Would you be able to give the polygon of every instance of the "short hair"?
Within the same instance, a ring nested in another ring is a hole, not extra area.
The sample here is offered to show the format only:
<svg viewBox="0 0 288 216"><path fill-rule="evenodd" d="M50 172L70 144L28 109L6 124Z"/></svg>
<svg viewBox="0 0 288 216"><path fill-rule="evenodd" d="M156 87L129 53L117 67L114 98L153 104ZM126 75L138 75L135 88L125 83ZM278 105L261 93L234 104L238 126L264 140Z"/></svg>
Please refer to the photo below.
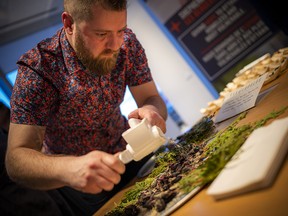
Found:
<svg viewBox="0 0 288 216"><path fill-rule="evenodd" d="M77 21L86 21L91 19L92 17L92 13L91 8L94 6L99 5L103 8L107 10L118 11L122 11L127 9L127 0L64 0L64 10L70 14L76 22Z"/></svg>

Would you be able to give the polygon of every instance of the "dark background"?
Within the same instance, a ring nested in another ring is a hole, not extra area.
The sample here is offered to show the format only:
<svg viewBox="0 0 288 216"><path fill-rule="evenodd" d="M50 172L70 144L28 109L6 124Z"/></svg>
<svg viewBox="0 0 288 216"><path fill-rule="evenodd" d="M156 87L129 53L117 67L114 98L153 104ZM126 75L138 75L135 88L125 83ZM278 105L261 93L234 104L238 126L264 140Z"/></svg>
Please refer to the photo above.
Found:
<svg viewBox="0 0 288 216"><path fill-rule="evenodd" d="M254 6L264 21L272 28L278 28L282 30L287 36L288 34L288 10L286 6L284 6L285 1L275 0L249 0Z"/></svg>

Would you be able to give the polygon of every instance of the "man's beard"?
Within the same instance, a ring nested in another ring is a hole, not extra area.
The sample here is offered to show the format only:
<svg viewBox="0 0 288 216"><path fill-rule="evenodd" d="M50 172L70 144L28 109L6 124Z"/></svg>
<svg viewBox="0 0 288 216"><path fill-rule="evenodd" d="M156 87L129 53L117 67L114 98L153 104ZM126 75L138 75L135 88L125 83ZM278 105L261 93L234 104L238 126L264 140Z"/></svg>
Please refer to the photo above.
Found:
<svg viewBox="0 0 288 216"><path fill-rule="evenodd" d="M84 66L88 69L91 74L100 75L106 75L110 73L114 69L116 64L119 51L115 51L108 49L105 50L96 57L93 57L92 53L86 48L82 37L80 33L78 32L75 43L75 51L78 57ZM114 54L110 57L105 56L107 55L111 55L112 52Z"/></svg>

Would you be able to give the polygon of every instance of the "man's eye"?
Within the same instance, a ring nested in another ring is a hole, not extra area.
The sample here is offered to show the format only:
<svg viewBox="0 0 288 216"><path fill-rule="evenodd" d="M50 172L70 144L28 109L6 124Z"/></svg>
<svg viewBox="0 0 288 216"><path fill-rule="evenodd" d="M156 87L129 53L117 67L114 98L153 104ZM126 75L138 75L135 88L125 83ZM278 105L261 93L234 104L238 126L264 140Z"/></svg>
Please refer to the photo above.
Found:
<svg viewBox="0 0 288 216"><path fill-rule="evenodd" d="M107 34L108 33L96 33L96 37L101 38L105 38Z"/></svg>
<svg viewBox="0 0 288 216"><path fill-rule="evenodd" d="M118 31L118 36L122 36L123 35L125 30L120 30L122 31Z"/></svg>

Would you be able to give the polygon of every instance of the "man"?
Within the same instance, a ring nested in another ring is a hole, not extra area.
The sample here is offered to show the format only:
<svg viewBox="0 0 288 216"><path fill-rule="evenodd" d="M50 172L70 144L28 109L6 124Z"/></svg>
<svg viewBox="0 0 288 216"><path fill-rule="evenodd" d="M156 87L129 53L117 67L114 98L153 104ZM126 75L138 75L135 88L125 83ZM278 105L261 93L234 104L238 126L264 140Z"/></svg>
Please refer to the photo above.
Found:
<svg viewBox="0 0 288 216"><path fill-rule="evenodd" d="M118 158L119 152L125 149L126 144L121 136L123 132L129 128L127 121L120 111L120 105L124 97L127 84L138 106L128 117L141 119L147 118L151 125L156 125L166 132L165 121L167 117L166 106L158 93L150 72L144 50L134 34L127 26L127 2L123 0L64 0L64 11L62 15L63 28L58 31L53 37L43 40L34 48L23 55L18 62L18 72L11 100L11 118L6 159L6 168L11 179L20 184L30 188L50 191L56 189L70 206L76 215L90 215L106 202L108 198L130 181L147 159L139 162L132 162L125 166Z"/></svg>

